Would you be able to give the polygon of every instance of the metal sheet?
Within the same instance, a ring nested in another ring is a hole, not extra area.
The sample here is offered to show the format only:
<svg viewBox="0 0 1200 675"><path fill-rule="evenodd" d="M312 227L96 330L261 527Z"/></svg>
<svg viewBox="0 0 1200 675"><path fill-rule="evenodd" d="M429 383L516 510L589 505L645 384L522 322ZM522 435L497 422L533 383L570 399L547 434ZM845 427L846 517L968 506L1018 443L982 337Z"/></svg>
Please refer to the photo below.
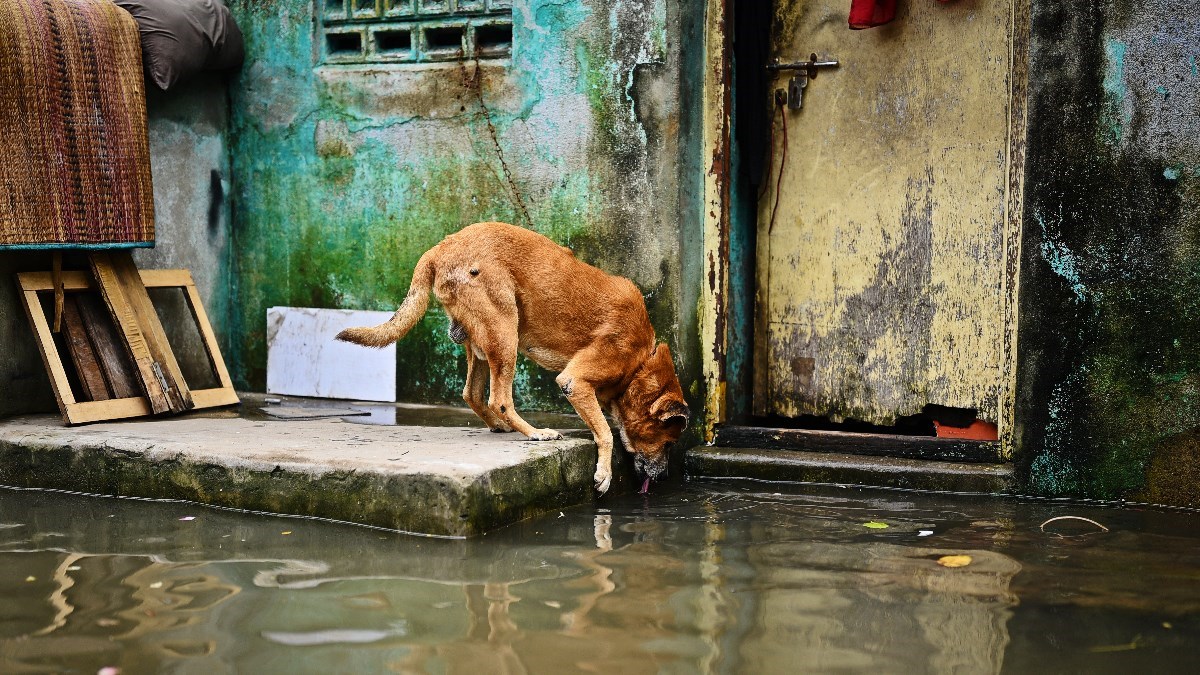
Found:
<svg viewBox="0 0 1200 675"><path fill-rule="evenodd" d="M812 53L841 60L837 70L824 70L806 87L803 110L786 112L788 129L783 179L762 199L759 222L759 313L756 319L756 414L818 414L888 423L897 416L919 412L926 403L978 409L980 418L997 421L1006 376L1001 372L1006 320L1014 320L1004 299L1009 175L1009 110L1013 0L948 4L904 3L893 25L865 31L847 31L844 0L814 0L784 4L776 18L775 56L785 61L803 60ZM774 173L778 171L784 136L778 109L776 113ZM775 189L781 190L775 223L771 226ZM778 76L777 87L785 89L789 75Z"/></svg>

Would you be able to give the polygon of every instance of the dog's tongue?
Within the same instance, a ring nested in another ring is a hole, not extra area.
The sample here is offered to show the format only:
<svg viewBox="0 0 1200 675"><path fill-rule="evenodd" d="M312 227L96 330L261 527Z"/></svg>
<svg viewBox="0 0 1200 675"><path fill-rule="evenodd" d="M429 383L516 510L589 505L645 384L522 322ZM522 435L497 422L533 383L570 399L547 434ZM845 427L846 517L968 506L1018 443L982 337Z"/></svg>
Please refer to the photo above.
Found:
<svg viewBox="0 0 1200 675"><path fill-rule="evenodd" d="M639 492L639 493L644 495L648 493L650 484L650 477L646 477L644 482Z"/></svg>

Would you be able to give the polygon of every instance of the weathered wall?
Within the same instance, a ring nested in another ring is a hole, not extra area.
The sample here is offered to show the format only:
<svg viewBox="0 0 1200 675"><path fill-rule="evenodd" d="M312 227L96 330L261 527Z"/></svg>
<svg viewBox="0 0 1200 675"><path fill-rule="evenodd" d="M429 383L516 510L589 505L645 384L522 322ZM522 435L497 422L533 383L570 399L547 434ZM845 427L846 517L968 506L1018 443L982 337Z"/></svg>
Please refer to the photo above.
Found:
<svg viewBox="0 0 1200 675"><path fill-rule="evenodd" d="M190 269L222 350L228 352L230 343L228 325L231 300L231 167L228 139L229 117L228 74L207 73L181 83L178 89L167 93L148 85L149 136L156 211L156 244L154 248L135 251L134 260L143 269Z"/></svg>
<svg viewBox="0 0 1200 675"><path fill-rule="evenodd" d="M1054 1L1033 2L1028 151L1019 316L1018 467L1029 488L1040 493L1112 497L1137 495L1161 501L1200 506L1200 75L1200 18L1165 0Z"/></svg>
<svg viewBox="0 0 1200 675"><path fill-rule="evenodd" d="M139 250L133 255L141 268L190 268L219 341L227 352L227 319L229 308L230 213L227 187L230 167L227 143L228 103L225 75L206 75L181 84L178 89L167 94L148 86L148 128L155 207L156 248ZM56 409L49 382L18 294L14 274L21 271L50 270L51 254L40 252L0 252L0 416L32 412L48 412ZM74 253L64 256L65 268L86 269L86 258ZM196 355L182 354L184 360Z"/></svg>
<svg viewBox="0 0 1200 675"><path fill-rule="evenodd" d="M272 305L393 310L405 294L418 256L444 236L472 222L494 218L528 226L515 204L513 188L526 200L534 229L574 249L581 259L632 279L643 291L660 338L669 341L681 361L696 350L694 307L698 283L686 281L700 242L689 234L689 188L680 177L700 173L687 159L681 132L691 122L680 116L681 24L694 20L685 4L660 0L514 1L512 61L483 61L482 95L513 178L507 181L476 96L463 82L476 70L474 62L408 65L320 65L312 0L239 0L230 3L246 37L247 65L233 89L233 140L236 240L233 371L239 387L263 388L266 362L265 314ZM399 399L459 402L464 368L439 309L435 308L398 346ZM526 408L563 408L565 404L550 374L520 360L517 401ZM683 373L684 388L695 387L696 377Z"/></svg>

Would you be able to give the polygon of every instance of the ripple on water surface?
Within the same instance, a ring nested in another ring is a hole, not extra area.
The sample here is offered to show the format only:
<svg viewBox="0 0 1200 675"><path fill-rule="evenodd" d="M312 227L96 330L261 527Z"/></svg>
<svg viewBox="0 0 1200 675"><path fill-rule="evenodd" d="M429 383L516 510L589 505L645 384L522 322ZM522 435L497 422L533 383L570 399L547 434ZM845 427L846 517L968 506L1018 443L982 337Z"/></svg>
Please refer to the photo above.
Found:
<svg viewBox="0 0 1200 675"><path fill-rule="evenodd" d="M177 503L151 503L0 489L0 672L97 670L217 672L711 672L1165 672L1190 670L1200 632L1200 514L1038 502L795 486L710 482L604 500L467 540L421 538L310 520L248 515ZM1089 517L1109 530L1078 520L1043 521L1061 515Z"/></svg>

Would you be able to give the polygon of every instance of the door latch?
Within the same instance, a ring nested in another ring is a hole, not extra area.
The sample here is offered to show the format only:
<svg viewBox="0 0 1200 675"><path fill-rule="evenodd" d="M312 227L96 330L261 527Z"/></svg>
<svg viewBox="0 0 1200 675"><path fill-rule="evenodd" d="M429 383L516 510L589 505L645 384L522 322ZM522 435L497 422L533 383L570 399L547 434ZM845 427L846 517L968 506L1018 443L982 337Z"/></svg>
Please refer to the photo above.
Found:
<svg viewBox="0 0 1200 675"><path fill-rule="evenodd" d="M810 79L815 79L820 68L837 67L840 63L836 60L818 60L817 54L813 53L808 60L788 63L782 63L777 59L767 66L767 70L773 72L793 72L794 74L789 80L786 95L786 101L789 109L798 110L802 108L804 90L808 85Z"/></svg>

